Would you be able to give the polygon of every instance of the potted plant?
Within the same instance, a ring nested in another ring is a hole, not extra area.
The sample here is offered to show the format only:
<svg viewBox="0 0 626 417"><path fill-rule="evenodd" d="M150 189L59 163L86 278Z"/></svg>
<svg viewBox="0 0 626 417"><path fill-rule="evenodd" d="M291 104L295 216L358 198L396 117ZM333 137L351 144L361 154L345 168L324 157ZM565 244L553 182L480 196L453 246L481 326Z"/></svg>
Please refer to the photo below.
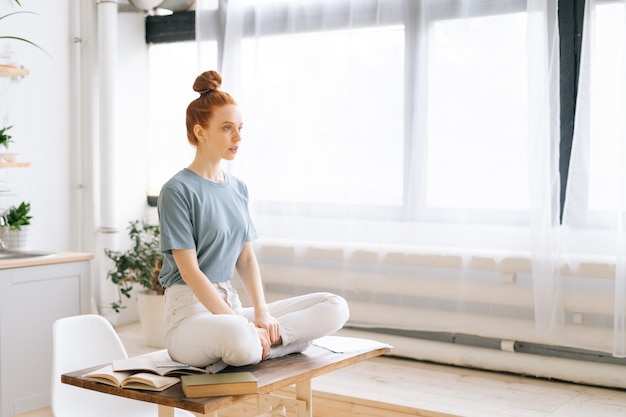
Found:
<svg viewBox="0 0 626 417"><path fill-rule="evenodd" d="M113 310L117 312L124 308L123 299L131 297L131 292L136 284L144 289L137 293L139 316L148 344L154 347L164 347L163 298L164 290L158 279L163 263L163 255L160 250L160 226L142 221L135 220L130 222L128 228L128 235L131 241L131 247L125 251L116 251L105 249L105 254L113 263L113 267L108 271L107 278L118 287L118 299L110 304Z"/></svg>
<svg viewBox="0 0 626 417"><path fill-rule="evenodd" d="M13 143L12 136L8 134L8 130L9 130L14 126L6 126L0 129L0 147L3 147L7 151L9 150L9 143ZM4 153L0 153L1 160L4 162L13 162L17 160L18 154L13 152L3 152Z"/></svg>
<svg viewBox="0 0 626 417"><path fill-rule="evenodd" d="M0 218L0 226L2 226L3 236L2 238L10 249L19 250L27 248L28 236L28 227L32 218L30 211L31 207L29 202L22 202L17 206L11 206Z"/></svg>
<svg viewBox="0 0 626 417"><path fill-rule="evenodd" d="M4 147L7 151L9 147L9 143L13 143L12 136L7 133L7 131L11 129L13 126L6 126L0 129L0 146Z"/></svg>

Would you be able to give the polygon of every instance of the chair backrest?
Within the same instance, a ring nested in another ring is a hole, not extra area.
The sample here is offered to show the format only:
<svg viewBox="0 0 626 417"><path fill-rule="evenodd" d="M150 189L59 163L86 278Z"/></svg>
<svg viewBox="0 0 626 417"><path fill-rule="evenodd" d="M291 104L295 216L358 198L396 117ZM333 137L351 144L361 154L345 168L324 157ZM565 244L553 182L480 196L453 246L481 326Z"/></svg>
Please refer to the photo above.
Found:
<svg viewBox="0 0 626 417"><path fill-rule="evenodd" d="M129 357L119 337L110 323L105 319L98 315L89 314L58 319L53 325L53 349L52 372L51 399L52 408L55 415L65 414L61 410L69 404L80 401L77 397L77 388L61 383L60 375L64 373L102 364L105 365L117 359L123 359ZM81 390L80 396L86 402L90 401L89 395L98 393Z"/></svg>

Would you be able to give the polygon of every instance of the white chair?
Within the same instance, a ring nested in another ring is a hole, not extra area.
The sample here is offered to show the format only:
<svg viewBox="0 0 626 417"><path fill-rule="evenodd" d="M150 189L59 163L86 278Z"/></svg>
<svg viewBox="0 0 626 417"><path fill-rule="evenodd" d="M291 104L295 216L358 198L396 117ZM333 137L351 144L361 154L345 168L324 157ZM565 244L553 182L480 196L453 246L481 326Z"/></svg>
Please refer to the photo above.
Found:
<svg viewBox="0 0 626 417"><path fill-rule="evenodd" d="M107 320L98 315L89 314L64 318L56 321L53 325L53 351L51 401L52 412L55 417L103 417L122 416L135 417L139 416L154 417L158 415L158 406L154 404L101 393L61 383L61 374L97 365L110 363L114 360L127 358L128 354L113 327ZM186 411L176 409L175 417L190 417L194 415Z"/></svg>

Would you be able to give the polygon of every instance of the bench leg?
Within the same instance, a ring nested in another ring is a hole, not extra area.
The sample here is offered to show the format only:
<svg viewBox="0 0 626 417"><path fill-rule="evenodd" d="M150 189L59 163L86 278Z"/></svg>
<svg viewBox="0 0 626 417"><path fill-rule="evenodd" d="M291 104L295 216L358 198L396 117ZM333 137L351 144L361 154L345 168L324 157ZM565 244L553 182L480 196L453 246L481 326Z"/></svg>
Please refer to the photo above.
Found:
<svg viewBox="0 0 626 417"><path fill-rule="evenodd" d="M311 379L296 383L296 399L304 402L306 406L304 410L298 409L297 417L312 417L312 392Z"/></svg>
<svg viewBox="0 0 626 417"><path fill-rule="evenodd" d="M258 413L257 417L267 415L271 409L271 402L263 396L259 395L258 397L257 395L257 413ZM267 394L268 397L272 394Z"/></svg>
<svg viewBox="0 0 626 417"><path fill-rule="evenodd" d="M158 404L158 417L174 417L175 415L175 408L173 407ZM204 416L219 417L217 411L211 413L206 415L204 414L192 413L199 417Z"/></svg>
<svg viewBox="0 0 626 417"><path fill-rule="evenodd" d="M158 408L158 417L174 417L174 408L172 407L161 405L159 403Z"/></svg>
<svg viewBox="0 0 626 417"><path fill-rule="evenodd" d="M312 417L312 396L311 381L309 380L296 383L296 389L295 398L290 398L273 394L260 394L257 398L257 415L254 417L277 417L286 415L287 410L296 411L296 417Z"/></svg>

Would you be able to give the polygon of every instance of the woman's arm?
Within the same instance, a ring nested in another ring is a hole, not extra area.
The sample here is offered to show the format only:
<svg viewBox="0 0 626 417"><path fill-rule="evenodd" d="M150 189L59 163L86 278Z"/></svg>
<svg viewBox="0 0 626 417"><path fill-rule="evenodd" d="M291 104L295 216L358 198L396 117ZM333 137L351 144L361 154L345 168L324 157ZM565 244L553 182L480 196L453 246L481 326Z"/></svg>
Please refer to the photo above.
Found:
<svg viewBox="0 0 626 417"><path fill-rule="evenodd" d="M195 249L185 249L183 250L172 250L172 254L183 279L201 303L213 314L236 314L228 305L221 297L209 280L200 269L197 260L197 255ZM270 347L272 344L267 328L259 325L255 322L263 352L263 360L270 354Z"/></svg>
<svg viewBox="0 0 626 417"><path fill-rule="evenodd" d="M280 332L280 326L277 320L269 313L265 299L261 276L259 266L251 242L246 242L243 247L236 264L236 269L244 287L253 305L255 313L255 325L263 329L267 330L270 340L271 345L282 343Z"/></svg>
<svg viewBox="0 0 626 417"><path fill-rule="evenodd" d="M181 250L172 250L172 254L183 279L201 303L213 314L235 314L224 300L220 296L215 288L200 269L198 263L195 249L185 249Z"/></svg>

